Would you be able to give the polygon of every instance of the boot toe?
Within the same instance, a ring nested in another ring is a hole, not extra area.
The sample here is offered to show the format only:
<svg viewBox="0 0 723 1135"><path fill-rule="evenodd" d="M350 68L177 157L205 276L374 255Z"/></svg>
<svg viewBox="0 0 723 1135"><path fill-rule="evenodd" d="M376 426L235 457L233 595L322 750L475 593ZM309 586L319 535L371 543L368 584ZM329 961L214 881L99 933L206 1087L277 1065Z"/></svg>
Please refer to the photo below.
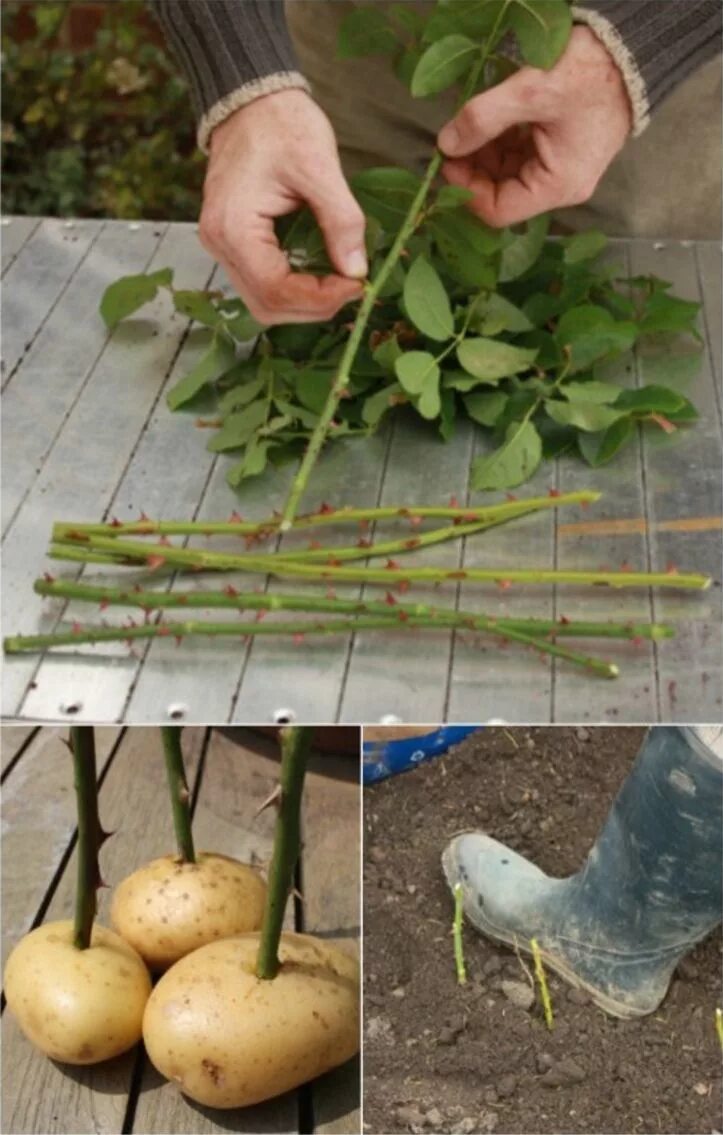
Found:
<svg viewBox="0 0 723 1135"><path fill-rule="evenodd" d="M465 832L455 837L444 850L442 860L444 874L451 891L460 883L462 887L464 911L468 919L485 934L498 940L510 942L521 935L527 937L536 932L534 912L535 902L547 890L548 877L531 862L504 844L480 832Z"/></svg>

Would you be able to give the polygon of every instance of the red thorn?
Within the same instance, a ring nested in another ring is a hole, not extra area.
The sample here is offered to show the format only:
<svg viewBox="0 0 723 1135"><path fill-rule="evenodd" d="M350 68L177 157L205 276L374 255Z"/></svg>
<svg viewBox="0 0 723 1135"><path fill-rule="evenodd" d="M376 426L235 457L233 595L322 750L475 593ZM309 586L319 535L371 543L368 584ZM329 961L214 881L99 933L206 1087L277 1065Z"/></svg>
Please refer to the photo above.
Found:
<svg viewBox="0 0 723 1135"><path fill-rule="evenodd" d="M675 575L679 574L679 570L677 566L670 560L666 565L665 572L666 570L666 574Z"/></svg>
<svg viewBox="0 0 723 1135"><path fill-rule="evenodd" d="M144 511L142 510L139 517L139 521L142 522L149 522L150 518L146 515Z"/></svg>
<svg viewBox="0 0 723 1135"><path fill-rule="evenodd" d="M397 604L397 601L391 592L387 591L385 597L384 602L388 605L393 606Z"/></svg>
<svg viewBox="0 0 723 1135"><path fill-rule="evenodd" d="M133 617L129 615L126 618L125 626L130 627L136 627L137 625L136 621Z"/></svg>
<svg viewBox="0 0 723 1135"><path fill-rule="evenodd" d="M333 557L328 557L327 562L328 566L337 567L341 566L341 561Z"/></svg>
<svg viewBox="0 0 723 1135"><path fill-rule="evenodd" d="M364 532L369 529L370 523L368 519L363 518L359 522L360 531Z"/></svg>
<svg viewBox="0 0 723 1135"><path fill-rule="evenodd" d="M171 546L171 542L167 535L162 534L159 539L159 544L165 546Z"/></svg>
<svg viewBox="0 0 723 1135"><path fill-rule="evenodd" d="M565 625L569 625L571 621L569 617L564 616L560 616L559 621L560 624Z"/></svg>
<svg viewBox="0 0 723 1135"><path fill-rule="evenodd" d="M132 588L133 593L138 593L142 592L143 589L140 583L136 583Z"/></svg>
<svg viewBox="0 0 723 1135"><path fill-rule="evenodd" d="M318 511L318 515L327 515L334 512L335 510L331 505L326 502L322 502Z"/></svg>
<svg viewBox="0 0 723 1135"><path fill-rule="evenodd" d="M157 555L149 555L147 558L147 562L148 568L152 571L156 570L165 565L166 561L165 557Z"/></svg>
<svg viewBox="0 0 723 1135"><path fill-rule="evenodd" d="M322 548L322 544L317 540L313 539L309 541L308 546L310 550L318 550Z"/></svg>
<svg viewBox="0 0 723 1135"><path fill-rule="evenodd" d="M385 570L398 570L400 566L398 562L391 559L388 559L385 566Z"/></svg>
<svg viewBox="0 0 723 1135"><path fill-rule="evenodd" d="M295 645L302 645L305 640L305 635L302 633L294 633L292 640Z"/></svg>
<svg viewBox="0 0 723 1135"><path fill-rule="evenodd" d="M372 546L372 541L368 539L361 537L357 542L357 546L361 548L368 548Z"/></svg>
<svg viewBox="0 0 723 1135"><path fill-rule="evenodd" d="M421 545L421 538L416 537L408 540L404 542L404 547L411 550Z"/></svg>
<svg viewBox="0 0 723 1135"><path fill-rule="evenodd" d="M162 637L166 637L171 634L171 630L167 625L163 624L159 624L157 630L158 636Z"/></svg>
<svg viewBox="0 0 723 1135"><path fill-rule="evenodd" d="M99 610L102 611L106 610L109 606L109 601L106 599L102 599L99 603Z"/></svg>
<svg viewBox="0 0 723 1135"><path fill-rule="evenodd" d="M398 585L397 590L402 594L406 593L410 587L410 580L401 580Z"/></svg>
<svg viewBox="0 0 723 1135"><path fill-rule="evenodd" d="M113 517L109 523L109 526L113 528L119 528L124 527L122 523L117 517Z"/></svg>
<svg viewBox="0 0 723 1135"><path fill-rule="evenodd" d="M175 638L176 647L180 647L183 639L183 635L181 634L177 634L176 633Z"/></svg>
<svg viewBox="0 0 723 1135"><path fill-rule="evenodd" d="M517 495L509 492L505 494L507 500L513 502L517 501L518 499Z"/></svg>
<svg viewBox="0 0 723 1135"><path fill-rule="evenodd" d="M422 521L422 517L418 515L410 515L409 520L412 527L416 527L420 526Z"/></svg>
<svg viewBox="0 0 723 1135"><path fill-rule="evenodd" d="M398 612L398 617L401 622L407 622L409 618L409 612L403 611Z"/></svg>
<svg viewBox="0 0 723 1135"><path fill-rule="evenodd" d="M633 570L631 566L628 561L624 561L620 566L620 570L623 572L628 573Z"/></svg>
<svg viewBox="0 0 723 1135"><path fill-rule="evenodd" d="M223 589L223 593L231 597L235 597L239 594L238 590L231 584L227 584Z"/></svg>
<svg viewBox="0 0 723 1135"><path fill-rule="evenodd" d="M643 645L643 638L640 636L636 636L631 639L633 645L639 646Z"/></svg>
<svg viewBox="0 0 723 1135"><path fill-rule="evenodd" d="M452 495L449 500L449 508L456 508L460 507L459 502L456 496Z"/></svg>
<svg viewBox="0 0 723 1135"><path fill-rule="evenodd" d="M552 498L556 498L561 496L561 491L555 488L550 488L548 491L548 496Z"/></svg>
<svg viewBox="0 0 723 1135"><path fill-rule="evenodd" d="M79 634L83 633L83 626L78 621L74 621L71 626L71 633L75 634Z"/></svg>
<svg viewBox="0 0 723 1135"><path fill-rule="evenodd" d="M452 571L454 572L449 572L447 578L452 579L458 579L463 580L467 578L467 571Z"/></svg>
<svg viewBox="0 0 723 1135"><path fill-rule="evenodd" d="M255 618L255 622L261 622L265 617L267 613L266 609L261 609L256 612Z"/></svg>
<svg viewBox="0 0 723 1135"><path fill-rule="evenodd" d="M510 589L512 585L511 580L507 579L497 580L498 587L502 590L506 590Z"/></svg>
<svg viewBox="0 0 723 1135"><path fill-rule="evenodd" d="M43 573L43 578L47 583L51 583L55 582L55 577L47 571Z"/></svg>
<svg viewBox="0 0 723 1135"><path fill-rule="evenodd" d="M243 523L243 517L235 510L229 515L229 523Z"/></svg>
<svg viewBox="0 0 723 1135"><path fill-rule="evenodd" d="M591 502L587 500L584 500L580 502L580 507L584 509L588 509L590 506Z"/></svg>

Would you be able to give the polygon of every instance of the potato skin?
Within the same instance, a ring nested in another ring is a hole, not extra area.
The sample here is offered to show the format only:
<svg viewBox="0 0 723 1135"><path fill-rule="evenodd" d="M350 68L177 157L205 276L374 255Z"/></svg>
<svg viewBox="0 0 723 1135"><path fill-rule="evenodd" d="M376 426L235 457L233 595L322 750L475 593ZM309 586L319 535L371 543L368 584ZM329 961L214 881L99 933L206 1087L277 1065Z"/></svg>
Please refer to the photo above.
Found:
<svg viewBox="0 0 723 1135"><path fill-rule="evenodd" d="M183 958L159 980L146 1006L143 1028L145 1045L152 1063L161 1074L177 1082L184 1093L200 1103L217 1108L243 1107L274 1097L345 1062L359 1050L359 967L357 961L328 943L306 935L283 933L280 946L281 970L274 980L258 980L255 970L260 934L251 933L207 945Z"/></svg>
<svg viewBox="0 0 723 1135"><path fill-rule="evenodd" d="M37 1047L54 1060L81 1065L97 1063L126 1051L141 1039L143 1011L151 990L150 976L141 958L127 943L110 929L94 924L89 949L79 951L73 944L74 924L68 920L41 925L21 939L10 955L5 967L4 984L8 1004L25 1036Z"/></svg>
<svg viewBox="0 0 723 1135"><path fill-rule="evenodd" d="M169 855L153 860L122 881L114 892L111 910L111 922L120 935L134 947L151 969L158 971L166 969L188 953L210 942L260 928L265 904L266 884L255 869L227 856L199 851L194 864L181 862L180 858Z"/></svg>

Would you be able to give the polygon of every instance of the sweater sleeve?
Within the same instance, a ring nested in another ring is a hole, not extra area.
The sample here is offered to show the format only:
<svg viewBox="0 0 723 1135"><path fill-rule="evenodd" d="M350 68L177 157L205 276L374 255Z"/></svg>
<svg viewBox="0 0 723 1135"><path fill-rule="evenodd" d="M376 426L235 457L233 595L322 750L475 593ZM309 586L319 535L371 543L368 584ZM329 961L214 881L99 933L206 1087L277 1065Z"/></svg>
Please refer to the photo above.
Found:
<svg viewBox="0 0 723 1135"><path fill-rule="evenodd" d="M190 85L192 99L198 122L198 145L206 153L212 130L234 111L263 95L290 88L310 90L309 85L299 71L290 37L285 24L283 0L148 0L149 7L158 20Z"/></svg>
<svg viewBox="0 0 723 1135"><path fill-rule="evenodd" d="M625 81L633 112L633 136L639 135L648 124L651 115L666 96L690 73L721 51L722 14L720 0L589 0L586 4L572 7L575 22L587 24L609 51L619 68Z"/></svg>

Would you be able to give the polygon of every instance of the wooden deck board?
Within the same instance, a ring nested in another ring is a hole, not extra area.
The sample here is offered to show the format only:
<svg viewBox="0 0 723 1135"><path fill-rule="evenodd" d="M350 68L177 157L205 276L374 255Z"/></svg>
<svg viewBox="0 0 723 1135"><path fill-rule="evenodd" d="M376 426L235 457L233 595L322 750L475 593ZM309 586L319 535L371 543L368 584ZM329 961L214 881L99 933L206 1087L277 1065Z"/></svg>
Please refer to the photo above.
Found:
<svg viewBox="0 0 723 1135"><path fill-rule="evenodd" d="M5 733L0 734L0 771L4 777L7 770L18 754L28 743L35 733L38 727L31 725L26 726L16 726Z"/></svg>
<svg viewBox="0 0 723 1135"><path fill-rule="evenodd" d="M217 1112L192 1104L154 1071L139 1049L100 1066L73 1069L47 1060L24 1039L8 1010L2 1017L4 1130L20 1133L115 1132L127 1128L145 1135L171 1131L196 1135L232 1130L239 1132L297 1132L300 1112L298 1092L250 1109ZM76 827L70 758L62 742L66 729L39 729L6 780L3 802L3 955L32 924L49 898L43 921L72 917L76 853L68 854ZM195 846L266 863L270 854L274 819L272 809L255 815L279 775L275 743L236 729L229 736L202 728L185 728L182 742L191 789L201 773L194 819ZM171 811L167 803L160 735L156 727L126 729L118 745L120 729L108 727L96 731L100 773L107 769L99 794L102 822L114 832L101 854L102 872L110 887L99 892L99 919L107 925L113 886L144 862L174 849ZM331 929L352 949L359 929L359 786L322 776L323 763L337 758L318 757L307 782L305 813L308 865L302 868L308 881L309 928L323 934ZM319 1131L350 1134L358 1130L359 1078L353 1064L319 1081L313 1090L318 1101ZM294 927L294 909L289 905L286 925ZM24 727L5 726L3 732L25 732Z"/></svg>
<svg viewBox="0 0 723 1135"><path fill-rule="evenodd" d="M22 216L2 217L0 224L1 269L3 277L12 264L27 241L41 222L41 217Z"/></svg>
<svg viewBox="0 0 723 1135"><path fill-rule="evenodd" d="M51 629L58 620L93 618L88 606L45 602L31 592L32 579L48 567L43 557L53 519L147 514L219 518L239 509L247 517L261 517L282 505L293 471L289 466L254 480L237 496L225 483L229 459L211 457L191 417L168 412L163 393L201 350L204 332L187 334L188 322L168 315L167 300L107 336L95 310L102 286L121 272L172 264L183 287L203 286L213 269L192 225L102 223L85 254L78 253L84 231L42 222L24 241L14 237L17 253L9 271L33 312L21 315L22 338L34 337L5 394L3 431L13 459L4 461L5 520L3 618L7 632ZM659 647L616 644L604 652L620 661L624 675L615 683L600 683L514 647L501 648L484 637L445 633L306 640L300 647L286 641L196 640L177 648L171 639L136 647L132 656L123 644L77 648L45 657L13 656L4 665L3 713L19 721L63 719L74 705L73 720L153 722L180 713L184 722L273 720L277 710L289 708L299 720L377 720L387 713L404 719L540 721L666 719L666 685L674 681L675 715L692 721L710 718L721 684L719 628L712 625L718 589L707 595L662 596L655 609L681 623L680 637ZM651 438L598 472L569 457L545 466L523 491L604 486L606 498L583 516L572 512L537 517L466 543L465 564L596 565L601 562L666 563L669 556L720 575L720 401L708 364L691 383L691 395L701 408L701 421L669 449L653 451ZM387 435L332 448L322 457L304 507L326 499L335 503L465 498L469 461L487 444L466 425L447 447L437 442L428 427L398 419L390 448ZM720 368L720 257L717 243L668 242L662 250L643 240L613 243L613 254L667 275L683 293L705 301L703 324L714 369ZM651 596L643 592L573 594L548 588L511 589L471 586L436 591L440 602L500 613L650 616ZM675 517L708 520L710 527L693 541L688 534L659 532L659 524L674 519L661 499L676 468ZM604 537L575 524L603 520L639 520L638 532ZM654 381L667 359L646 347L638 381ZM460 547L438 548L427 562L458 563ZM703 649L707 686L693 679L690 661ZM35 291L42 257L50 257L49 282ZM6 292L6 323L18 315ZM472 493L471 504L490 498Z"/></svg>

